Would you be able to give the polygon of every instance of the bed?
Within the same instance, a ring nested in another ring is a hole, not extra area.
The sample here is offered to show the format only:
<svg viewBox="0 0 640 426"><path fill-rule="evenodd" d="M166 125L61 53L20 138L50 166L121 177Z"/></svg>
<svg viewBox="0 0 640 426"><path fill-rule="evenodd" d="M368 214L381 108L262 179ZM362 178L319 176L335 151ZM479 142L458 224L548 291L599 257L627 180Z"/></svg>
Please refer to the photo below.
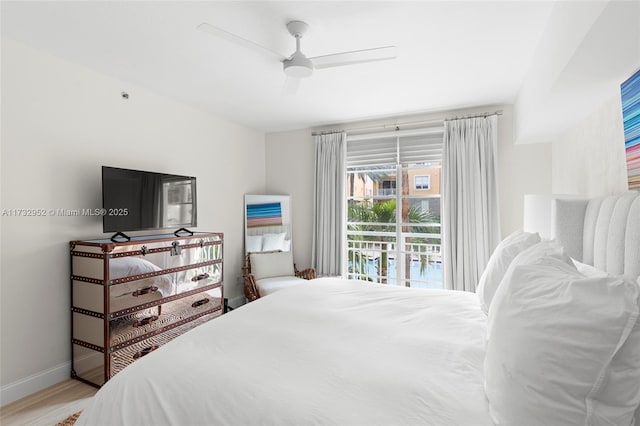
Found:
<svg viewBox="0 0 640 426"><path fill-rule="evenodd" d="M537 234L518 232L509 236L499 245L481 279L479 294L442 290L404 288L333 278L321 278L271 294L193 329L132 364L104 385L77 421L76 425L245 425L266 424L289 425L461 425L465 426L571 424L632 426L640 413L640 222L640 195L633 193L594 200L558 200L554 208L556 231L554 241L541 241Z"/></svg>

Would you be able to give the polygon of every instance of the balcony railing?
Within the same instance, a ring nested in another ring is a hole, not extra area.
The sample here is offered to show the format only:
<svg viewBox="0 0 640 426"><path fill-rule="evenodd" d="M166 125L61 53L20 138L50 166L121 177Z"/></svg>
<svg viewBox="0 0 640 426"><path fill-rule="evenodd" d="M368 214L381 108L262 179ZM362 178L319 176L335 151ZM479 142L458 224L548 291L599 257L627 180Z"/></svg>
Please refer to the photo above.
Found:
<svg viewBox="0 0 640 426"><path fill-rule="evenodd" d="M386 231L363 231L350 229L347 234L348 278L412 287L442 288L442 265L440 237L439 233L421 233ZM439 229L440 224L420 224L429 226L430 230ZM387 230L390 224L384 224Z"/></svg>
<svg viewBox="0 0 640 426"><path fill-rule="evenodd" d="M391 196L395 196L397 192L396 193L396 188L378 188L376 191L376 195L379 196L386 196L384 197Z"/></svg>

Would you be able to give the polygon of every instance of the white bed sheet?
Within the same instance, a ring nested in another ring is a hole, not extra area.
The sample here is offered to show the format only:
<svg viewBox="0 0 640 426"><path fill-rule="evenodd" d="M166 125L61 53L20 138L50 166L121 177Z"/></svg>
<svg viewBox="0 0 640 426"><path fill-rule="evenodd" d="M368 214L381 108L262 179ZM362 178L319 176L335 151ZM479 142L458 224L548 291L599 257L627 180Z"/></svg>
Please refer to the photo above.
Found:
<svg viewBox="0 0 640 426"><path fill-rule="evenodd" d="M442 290L410 289L322 277L259 299L192 330L132 364L104 385L79 418L77 425L244 425L267 424L290 425L328 424L345 425L454 425L475 426L492 425L483 386L486 321L475 294Z"/></svg>

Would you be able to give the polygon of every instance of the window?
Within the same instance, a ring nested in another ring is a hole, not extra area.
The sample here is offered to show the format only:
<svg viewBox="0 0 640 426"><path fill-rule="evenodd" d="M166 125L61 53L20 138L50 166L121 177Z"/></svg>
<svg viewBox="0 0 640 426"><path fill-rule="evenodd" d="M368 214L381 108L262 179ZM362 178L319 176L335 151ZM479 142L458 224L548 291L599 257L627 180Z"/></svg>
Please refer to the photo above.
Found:
<svg viewBox="0 0 640 426"><path fill-rule="evenodd" d="M389 178L387 176L387 180L383 180L382 183L381 189L378 193L378 195L387 196L395 196L396 194L396 182L395 177ZM389 179L393 179L394 180L389 180Z"/></svg>
<svg viewBox="0 0 640 426"><path fill-rule="evenodd" d="M347 223L346 240L348 277L382 283L415 287L442 288L442 274L440 248L440 183L443 131L441 127L372 135L347 136L346 182L347 188Z"/></svg>
<svg viewBox="0 0 640 426"><path fill-rule="evenodd" d="M419 190L430 190L431 188L431 176L429 175L418 175L414 176L414 189Z"/></svg>

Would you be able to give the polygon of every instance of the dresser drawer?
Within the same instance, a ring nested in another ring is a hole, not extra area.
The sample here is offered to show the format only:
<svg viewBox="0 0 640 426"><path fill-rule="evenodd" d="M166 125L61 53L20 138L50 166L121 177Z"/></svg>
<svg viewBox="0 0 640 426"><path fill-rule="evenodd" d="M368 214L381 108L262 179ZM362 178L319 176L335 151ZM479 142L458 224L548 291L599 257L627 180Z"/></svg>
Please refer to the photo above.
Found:
<svg viewBox="0 0 640 426"><path fill-rule="evenodd" d="M110 345L113 350L117 350L127 345L143 338L150 333L158 332L162 329L197 317L222 310L223 302L220 297L214 297L207 293L202 292L175 300L147 309L130 314L111 321L111 328Z"/></svg>
<svg viewBox="0 0 640 426"><path fill-rule="evenodd" d="M111 370L109 376L112 377L134 361L143 357L156 350L162 350L162 345L168 342L189 330L218 316L221 312L219 309L217 312L203 316L167 331L136 343L128 346L111 354Z"/></svg>
<svg viewBox="0 0 640 426"><path fill-rule="evenodd" d="M71 270L71 333L72 353L71 376L94 386L101 386L123 368L183 333L223 313L223 233L191 232L185 230L189 235L166 234L134 236L130 238L105 238L70 242Z"/></svg>

